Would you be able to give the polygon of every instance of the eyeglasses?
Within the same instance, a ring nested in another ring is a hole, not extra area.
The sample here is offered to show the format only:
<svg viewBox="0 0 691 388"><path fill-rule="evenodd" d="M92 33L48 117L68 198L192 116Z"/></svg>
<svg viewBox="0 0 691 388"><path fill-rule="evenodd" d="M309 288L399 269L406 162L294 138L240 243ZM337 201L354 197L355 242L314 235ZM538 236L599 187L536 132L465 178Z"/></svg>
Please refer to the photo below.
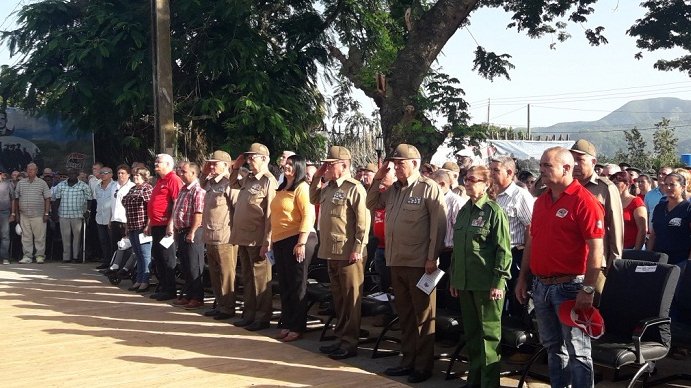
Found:
<svg viewBox="0 0 691 388"><path fill-rule="evenodd" d="M660 185L668 188L673 188L681 185L678 183L664 183Z"/></svg>
<svg viewBox="0 0 691 388"><path fill-rule="evenodd" d="M112 171L100 171L101 174L112 174Z"/></svg>
<svg viewBox="0 0 691 388"><path fill-rule="evenodd" d="M248 154L250 155L245 155L245 159L248 160L252 160L263 157L263 155L255 154Z"/></svg>
<svg viewBox="0 0 691 388"><path fill-rule="evenodd" d="M471 176L467 177L465 177L464 182L465 183L474 184L480 182L485 182L485 180L481 179Z"/></svg>

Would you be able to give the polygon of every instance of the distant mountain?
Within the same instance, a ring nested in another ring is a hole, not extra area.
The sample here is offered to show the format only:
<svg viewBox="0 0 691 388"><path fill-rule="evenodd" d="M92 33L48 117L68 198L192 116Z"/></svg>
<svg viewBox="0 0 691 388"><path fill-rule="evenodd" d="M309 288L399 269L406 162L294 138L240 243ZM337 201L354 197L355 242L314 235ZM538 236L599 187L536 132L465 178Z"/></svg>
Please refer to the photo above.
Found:
<svg viewBox="0 0 691 388"><path fill-rule="evenodd" d="M668 97L631 101L596 121L584 121L560 123L547 127L534 128L532 132L536 134L561 134L568 133L571 139L585 138L595 144L600 154L611 156L619 150L626 150L626 144L623 131L638 128L649 143L652 152L652 136L655 124L661 121L663 117L671 120L670 126L675 128L675 136L679 139L678 146L679 153L686 153L691 152L691 101Z"/></svg>

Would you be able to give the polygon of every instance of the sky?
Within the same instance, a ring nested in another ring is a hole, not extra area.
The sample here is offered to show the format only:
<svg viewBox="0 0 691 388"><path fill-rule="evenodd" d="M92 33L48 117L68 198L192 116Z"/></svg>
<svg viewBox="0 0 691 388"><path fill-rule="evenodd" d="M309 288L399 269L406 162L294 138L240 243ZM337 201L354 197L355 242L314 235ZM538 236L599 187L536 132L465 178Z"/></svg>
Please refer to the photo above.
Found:
<svg viewBox="0 0 691 388"><path fill-rule="evenodd" d="M635 40L624 33L637 20L645 15L637 0L600 0L595 7L596 11L585 25L571 25L569 31L573 37L565 42L558 42L550 36L539 39L532 39L514 29L505 29L511 16L501 10L481 9L472 14L470 25L458 31L446 45L435 66L440 66L443 71L459 79L469 104L472 124L487 122L488 108L490 124L524 128L527 124L527 105L530 104L530 127L549 126L560 122L597 120L632 100L660 97L675 97L691 101L691 79L683 72L661 72L652 67L658 58L672 59L680 55L680 50L650 53L645 52L642 60L633 59L638 50L635 46ZM479 44L489 51L512 54L511 62L517 67L510 72L511 81L501 78L490 82L472 71L475 46ZM16 16L10 14L29 0L1 0L0 8L0 31L14 27ZM603 25L609 44L597 47L590 46L584 36L584 30ZM4 45L0 50L0 64L14 64L15 58L10 59L8 50ZM365 106L374 107L372 101L363 101ZM551 43L556 43L556 49L550 49Z"/></svg>

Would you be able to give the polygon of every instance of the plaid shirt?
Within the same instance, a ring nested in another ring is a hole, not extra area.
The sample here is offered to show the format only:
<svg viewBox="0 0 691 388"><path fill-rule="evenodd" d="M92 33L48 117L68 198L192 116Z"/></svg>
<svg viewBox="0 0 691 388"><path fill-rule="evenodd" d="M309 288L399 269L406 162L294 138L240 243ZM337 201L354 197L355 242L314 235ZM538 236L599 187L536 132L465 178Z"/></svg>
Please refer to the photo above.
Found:
<svg viewBox="0 0 691 388"><path fill-rule="evenodd" d="M125 208L127 221L127 229L131 231L143 229L146 225L147 219L147 205L150 199L153 188L150 184L146 183L140 184L142 185L132 187L128 193L122 199L122 203Z"/></svg>
<svg viewBox="0 0 691 388"><path fill-rule="evenodd" d="M59 217L64 218L83 218L85 212L87 208L87 201L91 200L91 190L87 184L79 180L71 187L66 180L56 185L54 192L54 198L60 200L58 211Z"/></svg>
<svg viewBox="0 0 691 388"><path fill-rule="evenodd" d="M192 217L193 213L203 213L204 204L204 200L206 192L200 185L198 179L186 186L182 187L175 202L173 210L174 224L175 231L191 227Z"/></svg>

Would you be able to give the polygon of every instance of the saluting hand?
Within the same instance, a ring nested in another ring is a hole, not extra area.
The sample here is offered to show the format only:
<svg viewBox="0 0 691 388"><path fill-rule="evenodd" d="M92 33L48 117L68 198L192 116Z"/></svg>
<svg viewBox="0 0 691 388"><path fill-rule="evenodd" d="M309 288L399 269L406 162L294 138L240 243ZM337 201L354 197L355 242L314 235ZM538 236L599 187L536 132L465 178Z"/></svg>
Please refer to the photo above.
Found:
<svg viewBox="0 0 691 388"><path fill-rule="evenodd" d="M317 180L321 178L325 173L328 166L328 162L323 162L319 169L317 170L313 176L313 180Z"/></svg>
<svg viewBox="0 0 691 388"><path fill-rule="evenodd" d="M373 178L375 180L382 180L387 174L391 167L389 162L386 162L381 166Z"/></svg>
<svg viewBox="0 0 691 388"><path fill-rule="evenodd" d="M244 154L240 154L236 159L231 167L235 170L239 170L245 163L245 158Z"/></svg>

